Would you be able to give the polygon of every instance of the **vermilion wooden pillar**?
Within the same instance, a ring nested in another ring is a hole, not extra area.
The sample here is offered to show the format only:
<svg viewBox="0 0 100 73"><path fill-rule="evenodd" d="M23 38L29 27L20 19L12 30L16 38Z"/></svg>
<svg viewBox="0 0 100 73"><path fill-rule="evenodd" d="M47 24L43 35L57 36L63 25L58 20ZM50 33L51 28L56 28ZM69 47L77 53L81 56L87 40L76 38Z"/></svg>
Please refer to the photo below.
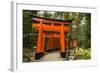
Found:
<svg viewBox="0 0 100 73"><path fill-rule="evenodd" d="M61 48L60 53L61 51L61 57L64 58L66 57L65 46L64 33L64 24L62 22L61 26L61 30L60 35L61 35L60 42Z"/></svg>
<svg viewBox="0 0 100 73"><path fill-rule="evenodd" d="M37 47L35 57L35 59L40 59L42 56L41 52L42 46L42 36L43 32L42 31L42 21L40 21L39 27L38 38Z"/></svg>
<svg viewBox="0 0 100 73"><path fill-rule="evenodd" d="M41 52L43 56L44 53L44 49L45 37L45 33L42 33L41 38L42 36L41 45Z"/></svg>
<svg viewBox="0 0 100 73"><path fill-rule="evenodd" d="M49 38L50 42L50 43L49 47L50 45L49 49L51 50L52 46L51 48L52 44L51 45L52 41L51 37Z"/></svg>
<svg viewBox="0 0 100 73"><path fill-rule="evenodd" d="M47 50L48 50L50 46L50 42L49 41L51 40L47 40Z"/></svg>
<svg viewBox="0 0 100 73"><path fill-rule="evenodd" d="M47 49L45 50L49 50L50 48L50 38L48 38L47 43Z"/></svg>
<svg viewBox="0 0 100 73"><path fill-rule="evenodd" d="M53 38L53 49L55 49L55 45L54 40L56 38Z"/></svg>
<svg viewBox="0 0 100 73"><path fill-rule="evenodd" d="M54 48L53 43L53 37L51 37L51 47L52 51L54 49L53 46Z"/></svg>

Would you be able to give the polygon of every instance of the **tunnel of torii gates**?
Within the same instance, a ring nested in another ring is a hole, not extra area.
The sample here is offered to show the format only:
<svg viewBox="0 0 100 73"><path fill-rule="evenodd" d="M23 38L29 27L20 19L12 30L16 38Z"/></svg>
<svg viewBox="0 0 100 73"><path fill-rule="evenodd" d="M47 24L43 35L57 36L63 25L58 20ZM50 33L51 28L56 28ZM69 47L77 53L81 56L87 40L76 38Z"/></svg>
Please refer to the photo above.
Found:
<svg viewBox="0 0 100 73"><path fill-rule="evenodd" d="M66 53L65 48L68 48L68 39L66 39L64 33L69 31L71 29L67 26L64 26L69 24L72 23L72 20L65 20L51 19L42 17L34 16L33 14L32 18L32 22L33 21L36 23L32 23L32 27L35 27L38 32L38 38L36 50L35 57L35 59L39 59L43 57L44 53L45 49L44 51L45 38L48 38L48 41L46 42L47 46L46 44L47 48L51 49L58 48L59 48L61 57L64 58L66 57Z"/></svg>

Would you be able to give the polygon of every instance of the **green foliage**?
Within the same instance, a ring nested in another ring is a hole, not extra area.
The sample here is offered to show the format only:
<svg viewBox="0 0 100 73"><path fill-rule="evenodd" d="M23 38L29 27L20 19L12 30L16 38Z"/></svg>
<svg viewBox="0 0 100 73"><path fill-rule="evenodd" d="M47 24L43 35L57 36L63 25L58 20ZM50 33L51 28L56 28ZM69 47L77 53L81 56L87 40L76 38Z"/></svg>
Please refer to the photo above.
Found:
<svg viewBox="0 0 100 73"><path fill-rule="evenodd" d="M87 13L88 14L82 14L79 16L84 17L85 17L86 22L84 22L86 23L82 25L81 21L80 23L78 35L80 43L79 43L82 48L90 48L91 46L91 28L90 30L91 26L91 22L90 24L91 20L91 14ZM83 20L82 18L81 20Z"/></svg>
<svg viewBox="0 0 100 73"><path fill-rule="evenodd" d="M31 16L32 14L36 15L37 13L37 11L27 10L23 10L23 47L26 48L26 47L32 49L33 46L37 44L35 44L36 38L34 37L37 37L33 35L33 30L35 33L35 28L32 28L32 21Z"/></svg>
<svg viewBox="0 0 100 73"><path fill-rule="evenodd" d="M81 56L81 59L91 59L91 52L90 48L86 49L80 48L77 50L75 50L75 56L78 57L76 56Z"/></svg>
<svg viewBox="0 0 100 73"><path fill-rule="evenodd" d="M23 10L23 33L28 33L32 32L32 21L31 16L32 14L36 15L37 13L37 11L25 10Z"/></svg>

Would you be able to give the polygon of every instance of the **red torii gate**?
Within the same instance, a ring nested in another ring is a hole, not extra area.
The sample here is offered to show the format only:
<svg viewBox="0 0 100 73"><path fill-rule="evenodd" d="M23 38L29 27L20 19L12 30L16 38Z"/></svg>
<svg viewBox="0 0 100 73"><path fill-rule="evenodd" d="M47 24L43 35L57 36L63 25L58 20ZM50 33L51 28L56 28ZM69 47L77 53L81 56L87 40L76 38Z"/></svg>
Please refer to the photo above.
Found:
<svg viewBox="0 0 100 73"><path fill-rule="evenodd" d="M65 41L68 43L68 40L65 40L65 37L64 33L69 31L71 29L68 27L63 25L67 25L71 23L73 21L71 20L65 20L51 19L41 17L35 16L34 17L33 15L32 20L36 22L37 23L32 23L32 27L36 27L36 30L38 30L38 39L37 46L36 50L35 59L39 59L43 56L44 52L44 44L46 36L48 38L49 38L47 45L47 47L52 48L56 47L57 46L61 45L60 46L60 48L59 46L60 50L62 59L63 58L67 57L66 56L65 47L66 49L65 45ZM57 40L54 40L58 38L59 38L60 39L59 43L61 44L58 45L57 42L58 44ZM48 31L51 31L53 33L48 33ZM68 46L68 44L66 44L67 48Z"/></svg>

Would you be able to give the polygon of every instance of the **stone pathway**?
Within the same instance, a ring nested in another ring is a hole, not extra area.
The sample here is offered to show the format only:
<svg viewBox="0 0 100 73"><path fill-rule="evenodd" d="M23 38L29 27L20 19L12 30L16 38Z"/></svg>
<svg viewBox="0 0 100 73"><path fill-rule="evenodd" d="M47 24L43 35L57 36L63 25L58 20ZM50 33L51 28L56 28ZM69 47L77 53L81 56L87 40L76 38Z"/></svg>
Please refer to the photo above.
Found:
<svg viewBox="0 0 100 73"><path fill-rule="evenodd" d="M45 57L42 58L42 61L62 61L61 56L60 58L60 53L58 52L52 52L50 53L46 53L48 54L43 56Z"/></svg>

